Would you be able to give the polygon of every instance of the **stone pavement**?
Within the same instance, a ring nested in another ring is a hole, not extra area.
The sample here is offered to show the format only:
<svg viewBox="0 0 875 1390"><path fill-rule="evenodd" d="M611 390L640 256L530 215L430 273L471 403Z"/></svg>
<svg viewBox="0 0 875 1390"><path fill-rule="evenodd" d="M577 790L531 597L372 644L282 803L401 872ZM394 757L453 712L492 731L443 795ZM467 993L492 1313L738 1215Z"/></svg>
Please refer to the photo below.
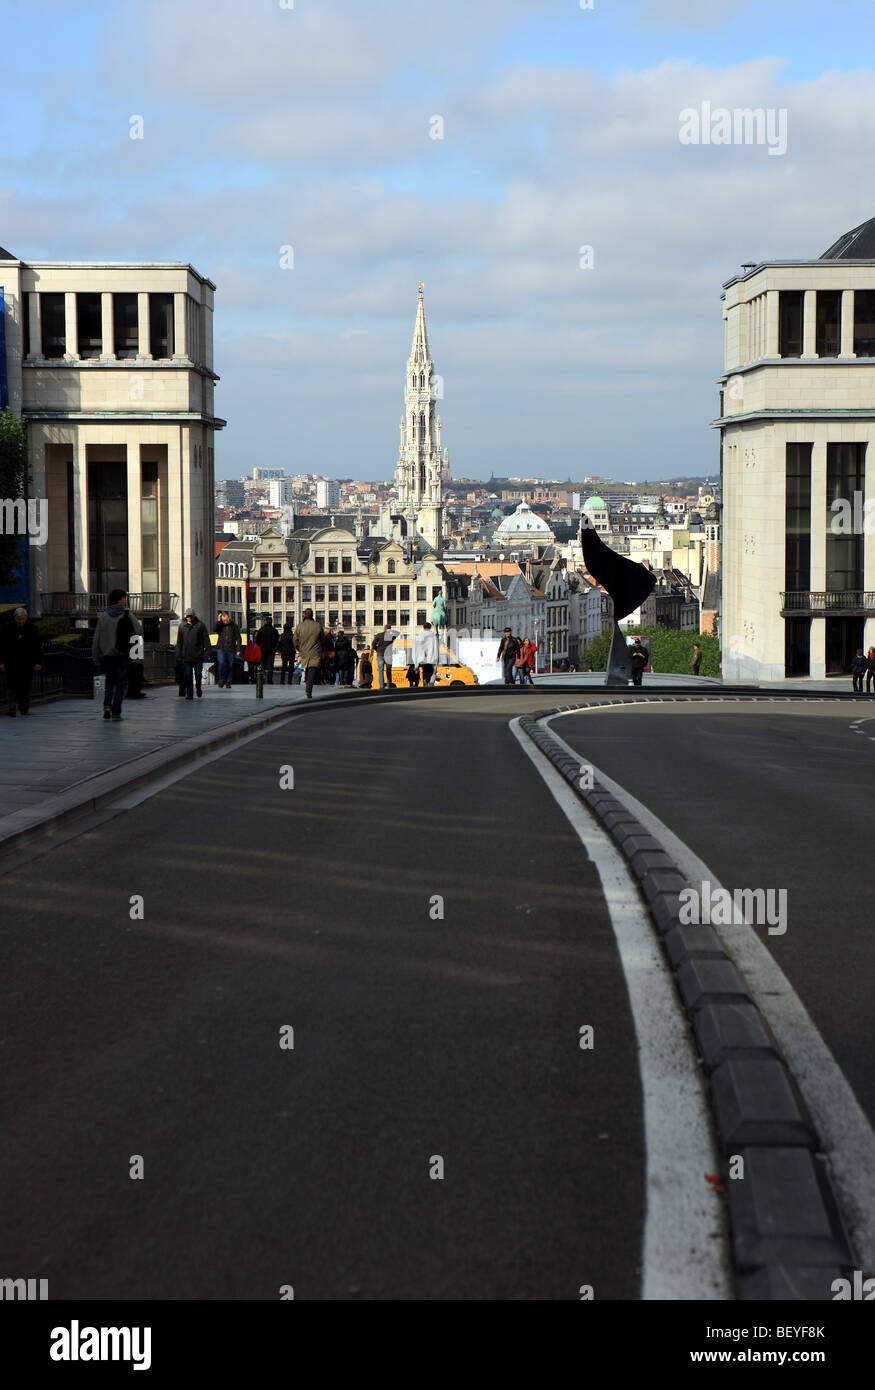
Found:
<svg viewBox="0 0 875 1390"><path fill-rule="evenodd" d="M114 769L128 769L133 776L138 761L164 749L170 749L207 732L233 728L259 714L305 702L304 686L264 685L264 700L256 700L254 685L238 685L228 691L205 685L202 699L190 702L178 697L176 686L150 687L146 699L124 700L122 722L103 721L101 699L33 701L30 716L12 719L0 711L0 842L9 826L5 819ZM347 698L340 687L314 687L314 699Z"/></svg>

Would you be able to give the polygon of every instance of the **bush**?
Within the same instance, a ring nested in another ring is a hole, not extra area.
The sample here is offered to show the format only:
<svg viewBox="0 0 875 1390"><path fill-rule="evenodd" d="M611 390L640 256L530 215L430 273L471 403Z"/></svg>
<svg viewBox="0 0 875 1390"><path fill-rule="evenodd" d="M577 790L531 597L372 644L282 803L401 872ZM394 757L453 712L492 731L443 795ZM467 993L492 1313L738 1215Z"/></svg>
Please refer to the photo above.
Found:
<svg viewBox="0 0 875 1390"><path fill-rule="evenodd" d="M62 616L46 616L34 620L43 641L57 640L63 637L67 638L70 631L70 621L68 617Z"/></svg>
<svg viewBox="0 0 875 1390"><path fill-rule="evenodd" d="M698 642L703 652L699 675L718 678L720 653L718 639L714 636L687 630L682 631L658 626L623 630L626 637L645 636L650 639L652 670L656 673L692 674L693 645ZM590 666L599 671L606 670L612 634L601 634L590 643L579 665L584 672Z"/></svg>

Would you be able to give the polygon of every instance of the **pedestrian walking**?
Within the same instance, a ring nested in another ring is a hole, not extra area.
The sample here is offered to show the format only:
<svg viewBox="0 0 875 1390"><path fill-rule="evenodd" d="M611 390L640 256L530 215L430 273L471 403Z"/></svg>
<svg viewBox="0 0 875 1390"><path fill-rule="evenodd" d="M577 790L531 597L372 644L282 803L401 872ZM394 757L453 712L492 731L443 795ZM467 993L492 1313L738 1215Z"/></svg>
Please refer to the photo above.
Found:
<svg viewBox="0 0 875 1390"><path fill-rule="evenodd" d="M95 664L104 676L103 719L117 722L122 719L121 709L127 682L132 638L143 635L139 621L128 611L127 591L116 588L109 593L109 605L100 616L95 629L92 645L92 654Z"/></svg>
<svg viewBox="0 0 875 1390"><path fill-rule="evenodd" d="M279 645L280 635L269 614L265 618L263 625L256 634L255 641L261 650L261 664L266 682L272 685L276 652Z"/></svg>
<svg viewBox="0 0 875 1390"><path fill-rule="evenodd" d="M335 640L335 656L336 684L343 686L351 687L355 665L355 653L350 639L341 627L337 633Z"/></svg>
<svg viewBox="0 0 875 1390"><path fill-rule="evenodd" d="M307 699L312 699L312 688L317 673L320 669L323 655L323 639L325 635L322 626L314 620L312 607L304 610L302 620L295 629L293 635L298 661L303 668Z"/></svg>
<svg viewBox="0 0 875 1390"><path fill-rule="evenodd" d="M423 689L430 685L439 660L439 643L437 634L432 628L431 622L426 621L414 640L413 662L421 673Z"/></svg>
<svg viewBox="0 0 875 1390"><path fill-rule="evenodd" d="M632 674L632 685L641 687L644 669L648 662L648 651L641 643L640 638L636 636L630 655Z"/></svg>
<svg viewBox="0 0 875 1390"><path fill-rule="evenodd" d="M231 689L234 658L242 655L242 639L240 630L237 624L233 622L228 612L219 613L216 649L217 677L218 688Z"/></svg>
<svg viewBox="0 0 875 1390"><path fill-rule="evenodd" d="M859 649L852 660L851 666L852 680L852 690L856 693L863 693L863 678L868 668L868 663L862 649Z"/></svg>
<svg viewBox="0 0 875 1390"><path fill-rule="evenodd" d="M321 682L327 685L333 685L336 671L336 658L335 635L331 622L324 631L322 645Z"/></svg>
<svg viewBox="0 0 875 1390"><path fill-rule="evenodd" d="M529 638L525 638L522 645L521 660L518 670L518 678L520 684L534 685L532 673L535 665L537 647L535 643Z"/></svg>
<svg viewBox="0 0 875 1390"><path fill-rule="evenodd" d="M376 636L373 646L373 653L376 658L377 667L378 689L383 690L392 688L392 675L393 643L401 634L387 623L383 631Z"/></svg>
<svg viewBox="0 0 875 1390"><path fill-rule="evenodd" d="M289 684L293 684L293 679L296 651L293 632L293 627L291 621L286 621L279 638L279 650L281 662L281 673L280 684L285 684L287 674Z"/></svg>
<svg viewBox="0 0 875 1390"><path fill-rule="evenodd" d="M30 619L26 608L20 606L14 610L12 621L4 624L0 637L0 670L5 676L8 715L15 718L18 711L23 715L30 715L30 700L33 675L41 670L42 647L40 633L35 623Z"/></svg>
<svg viewBox="0 0 875 1390"><path fill-rule="evenodd" d="M515 662L519 654L519 640L513 636L510 626L504 628L504 634L499 646L496 660L501 661L503 665L505 685L514 685L514 676Z"/></svg>
<svg viewBox="0 0 875 1390"><path fill-rule="evenodd" d="M176 646L177 659L183 663L185 698L190 702L196 693L198 699L202 698L202 674L204 662L211 653L209 634L205 625L197 616L194 609L190 608L185 611L184 619L178 630Z"/></svg>
<svg viewBox="0 0 875 1390"><path fill-rule="evenodd" d="M875 647L869 647L867 654L866 681L866 692L868 695L875 679Z"/></svg>
<svg viewBox="0 0 875 1390"><path fill-rule="evenodd" d="M700 644L695 643L693 648L692 661L692 672L694 676L698 676L700 670L702 655Z"/></svg>

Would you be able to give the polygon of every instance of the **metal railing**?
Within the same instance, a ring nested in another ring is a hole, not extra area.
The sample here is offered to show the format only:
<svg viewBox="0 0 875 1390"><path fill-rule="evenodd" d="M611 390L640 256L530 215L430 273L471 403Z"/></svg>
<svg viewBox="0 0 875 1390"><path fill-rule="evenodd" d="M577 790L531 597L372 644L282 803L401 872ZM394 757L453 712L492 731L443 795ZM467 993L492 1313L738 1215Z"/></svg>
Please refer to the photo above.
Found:
<svg viewBox="0 0 875 1390"><path fill-rule="evenodd" d="M100 615L109 604L108 592L56 592L40 593L41 610L44 615L67 615L84 618ZM131 612L137 614L174 616L179 599L176 593L155 591L156 592L128 593L128 604Z"/></svg>
<svg viewBox="0 0 875 1390"><path fill-rule="evenodd" d="M860 616L875 615L875 592L858 590L834 591L782 591L781 596L782 613L787 614L793 613L813 616L832 615L855 615Z"/></svg>

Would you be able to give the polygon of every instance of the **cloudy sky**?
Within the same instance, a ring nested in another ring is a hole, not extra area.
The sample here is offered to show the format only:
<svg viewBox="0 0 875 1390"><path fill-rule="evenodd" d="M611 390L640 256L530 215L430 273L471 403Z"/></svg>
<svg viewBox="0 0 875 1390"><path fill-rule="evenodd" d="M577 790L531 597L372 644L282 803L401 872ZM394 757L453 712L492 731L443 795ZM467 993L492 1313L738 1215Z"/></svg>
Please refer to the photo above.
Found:
<svg viewBox="0 0 875 1390"><path fill-rule="evenodd" d="M445 387L441 410L454 475L653 478L716 470L714 418L722 351L721 286L745 261L818 256L839 234L875 214L872 160L875 93L873 0L591 0L370 0L27 0L0 0L4 54L0 117L0 244L22 259L187 260L216 283L216 410L229 424L216 441L216 475L235 476L259 464L331 476L390 477L396 463L403 383L420 279L424 281L431 350ZM716 108L786 111L787 152L771 155L767 145L682 144L680 112Z"/></svg>

